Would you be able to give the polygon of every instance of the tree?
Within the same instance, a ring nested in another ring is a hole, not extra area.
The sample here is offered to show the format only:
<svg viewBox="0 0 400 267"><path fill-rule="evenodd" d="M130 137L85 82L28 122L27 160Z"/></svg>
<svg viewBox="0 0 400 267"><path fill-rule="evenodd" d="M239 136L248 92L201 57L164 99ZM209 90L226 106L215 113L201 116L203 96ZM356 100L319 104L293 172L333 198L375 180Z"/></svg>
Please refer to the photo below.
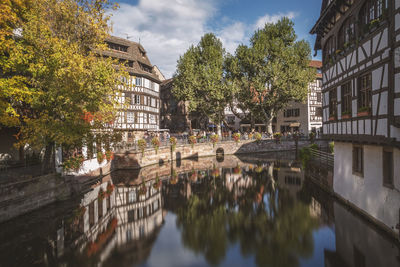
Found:
<svg viewBox="0 0 400 267"><path fill-rule="evenodd" d="M235 52L234 56L229 57L225 65L228 82L235 94L232 100L240 109L249 113L253 118L262 119L268 126L268 132L272 134L272 129L271 122L276 113L283 108L291 101L304 101L307 96L308 88L309 83L315 79L315 70L309 67L309 63L311 58L311 50L309 45L305 40L296 41L297 37L293 28L293 23L287 18L283 18L275 24L271 23L266 24L264 28L256 31L250 41L250 46L240 45Z"/></svg>
<svg viewBox="0 0 400 267"><path fill-rule="evenodd" d="M230 89L223 81L223 67L225 56L225 51L220 40L212 33L208 33L203 36L197 46L191 46L178 61L177 70L175 74L173 94L179 100L187 101L189 112L197 112L206 116L219 127L220 123L224 120L224 109L229 101Z"/></svg>
<svg viewBox="0 0 400 267"><path fill-rule="evenodd" d="M50 163L55 144L71 147L81 146L85 137L91 134L94 129L101 130L109 127L109 123L113 121L115 102L113 97L123 70L114 67L116 63L111 59L99 56L100 51L106 49L104 41L110 31L108 23L109 17L104 11L111 6L108 0L46 0L24 1L6 1L5 6L15 11L15 6L20 7L11 18L0 21L8 26L0 37L1 46L0 69L0 107L7 107L0 112L0 123L6 126L17 126L20 130L18 136L20 145L28 144L39 149L45 148L44 168L51 168Z"/></svg>

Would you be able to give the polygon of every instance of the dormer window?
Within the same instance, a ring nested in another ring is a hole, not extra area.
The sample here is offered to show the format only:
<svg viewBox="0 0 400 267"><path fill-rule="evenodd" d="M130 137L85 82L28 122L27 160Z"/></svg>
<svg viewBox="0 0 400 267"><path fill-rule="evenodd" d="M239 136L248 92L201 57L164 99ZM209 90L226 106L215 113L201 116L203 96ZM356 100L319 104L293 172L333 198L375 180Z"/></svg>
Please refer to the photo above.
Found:
<svg viewBox="0 0 400 267"><path fill-rule="evenodd" d="M368 0L361 9L360 14L360 21L363 23L364 27L363 31L364 33L368 32L371 28L375 27L380 21L384 13L388 6L388 0Z"/></svg>
<svg viewBox="0 0 400 267"><path fill-rule="evenodd" d="M107 45L110 49L118 51L127 52L128 50L128 46L123 45L110 42L107 42Z"/></svg>
<svg viewBox="0 0 400 267"><path fill-rule="evenodd" d="M152 67L150 67L142 63L139 63L141 70L146 71L144 72L152 73Z"/></svg>

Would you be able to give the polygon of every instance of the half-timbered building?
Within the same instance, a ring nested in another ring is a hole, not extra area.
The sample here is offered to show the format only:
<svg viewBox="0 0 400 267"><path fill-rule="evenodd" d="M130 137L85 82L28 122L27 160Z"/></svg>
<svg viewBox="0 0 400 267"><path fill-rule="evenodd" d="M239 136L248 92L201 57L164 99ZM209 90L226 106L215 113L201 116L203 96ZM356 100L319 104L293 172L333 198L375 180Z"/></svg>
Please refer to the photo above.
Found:
<svg viewBox="0 0 400 267"><path fill-rule="evenodd" d="M400 0L323 0L320 16L310 33L317 35L315 49L322 50L323 66L322 70L323 80L323 131L325 136L335 141L334 188L335 192L382 223L387 228L398 232L395 226L399 223L400 195L400 50Z"/></svg>
<svg viewBox="0 0 400 267"><path fill-rule="evenodd" d="M114 127L122 131L123 141L131 142L143 135L146 130L159 130L160 102L160 78L162 75L158 69L151 64L146 51L141 44L124 39L112 36L106 40L109 50L101 52L103 56L108 56L117 59L125 64L129 74L129 78L123 77L123 85L119 86L120 93L118 100L121 108L119 109L117 119L114 123Z"/></svg>

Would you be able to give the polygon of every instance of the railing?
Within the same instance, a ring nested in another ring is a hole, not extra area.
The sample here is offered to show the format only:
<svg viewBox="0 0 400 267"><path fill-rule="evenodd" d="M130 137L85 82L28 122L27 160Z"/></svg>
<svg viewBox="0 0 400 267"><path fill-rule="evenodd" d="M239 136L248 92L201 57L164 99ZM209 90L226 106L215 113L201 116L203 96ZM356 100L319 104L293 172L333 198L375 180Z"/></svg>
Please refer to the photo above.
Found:
<svg viewBox="0 0 400 267"><path fill-rule="evenodd" d="M118 150L122 151L125 150L132 150L139 151L137 140L130 142L123 142L118 146ZM177 141L177 146L182 145L186 145L190 144L189 135L171 135L171 137L175 137ZM162 136L158 138L160 142L159 148L170 147L170 139ZM204 136L196 138L196 143L201 144L208 143L212 143L211 137L210 135ZM218 143L231 142L235 141L232 134L225 136L219 136ZM263 135L261 141L266 142L276 142L275 138L267 136L268 135ZM153 137L142 139L146 141L146 145L145 149L153 148L151 141ZM256 137L249 138L248 135L241 135L240 141L246 141L251 140L256 141ZM282 136L279 141L295 141L292 136ZM298 141L309 141L311 140L304 136L303 137L299 137Z"/></svg>
<svg viewBox="0 0 400 267"><path fill-rule="evenodd" d="M320 150L310 149L311 155L311 160L320 165L329 166L327 167L333 168L334 166L334 155L330 153L326 152Z"/></svg>

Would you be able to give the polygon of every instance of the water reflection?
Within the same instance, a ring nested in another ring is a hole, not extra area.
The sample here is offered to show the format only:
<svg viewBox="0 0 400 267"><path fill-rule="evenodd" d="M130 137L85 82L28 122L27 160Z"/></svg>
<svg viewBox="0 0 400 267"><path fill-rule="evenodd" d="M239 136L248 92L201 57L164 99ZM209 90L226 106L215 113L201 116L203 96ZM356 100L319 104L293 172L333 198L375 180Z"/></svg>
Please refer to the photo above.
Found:
<svg viewBox="0 0 400 267"><path fill-rule="evenodd" d="M294 160L291 155L271 155L231 157L226 155L223 161L210 158L195 160L181 160L179 164L166 162L163 166L150 166L139 171L131 170L116 171L98 181L77 201L69 201L61 206L52 206L3 224L0 230L0 266L130 266L134 265L151 266L202 266L206 265L231 266L368 266L399 266L399 245L336 202L306 178L299 163Z"/></svg>

